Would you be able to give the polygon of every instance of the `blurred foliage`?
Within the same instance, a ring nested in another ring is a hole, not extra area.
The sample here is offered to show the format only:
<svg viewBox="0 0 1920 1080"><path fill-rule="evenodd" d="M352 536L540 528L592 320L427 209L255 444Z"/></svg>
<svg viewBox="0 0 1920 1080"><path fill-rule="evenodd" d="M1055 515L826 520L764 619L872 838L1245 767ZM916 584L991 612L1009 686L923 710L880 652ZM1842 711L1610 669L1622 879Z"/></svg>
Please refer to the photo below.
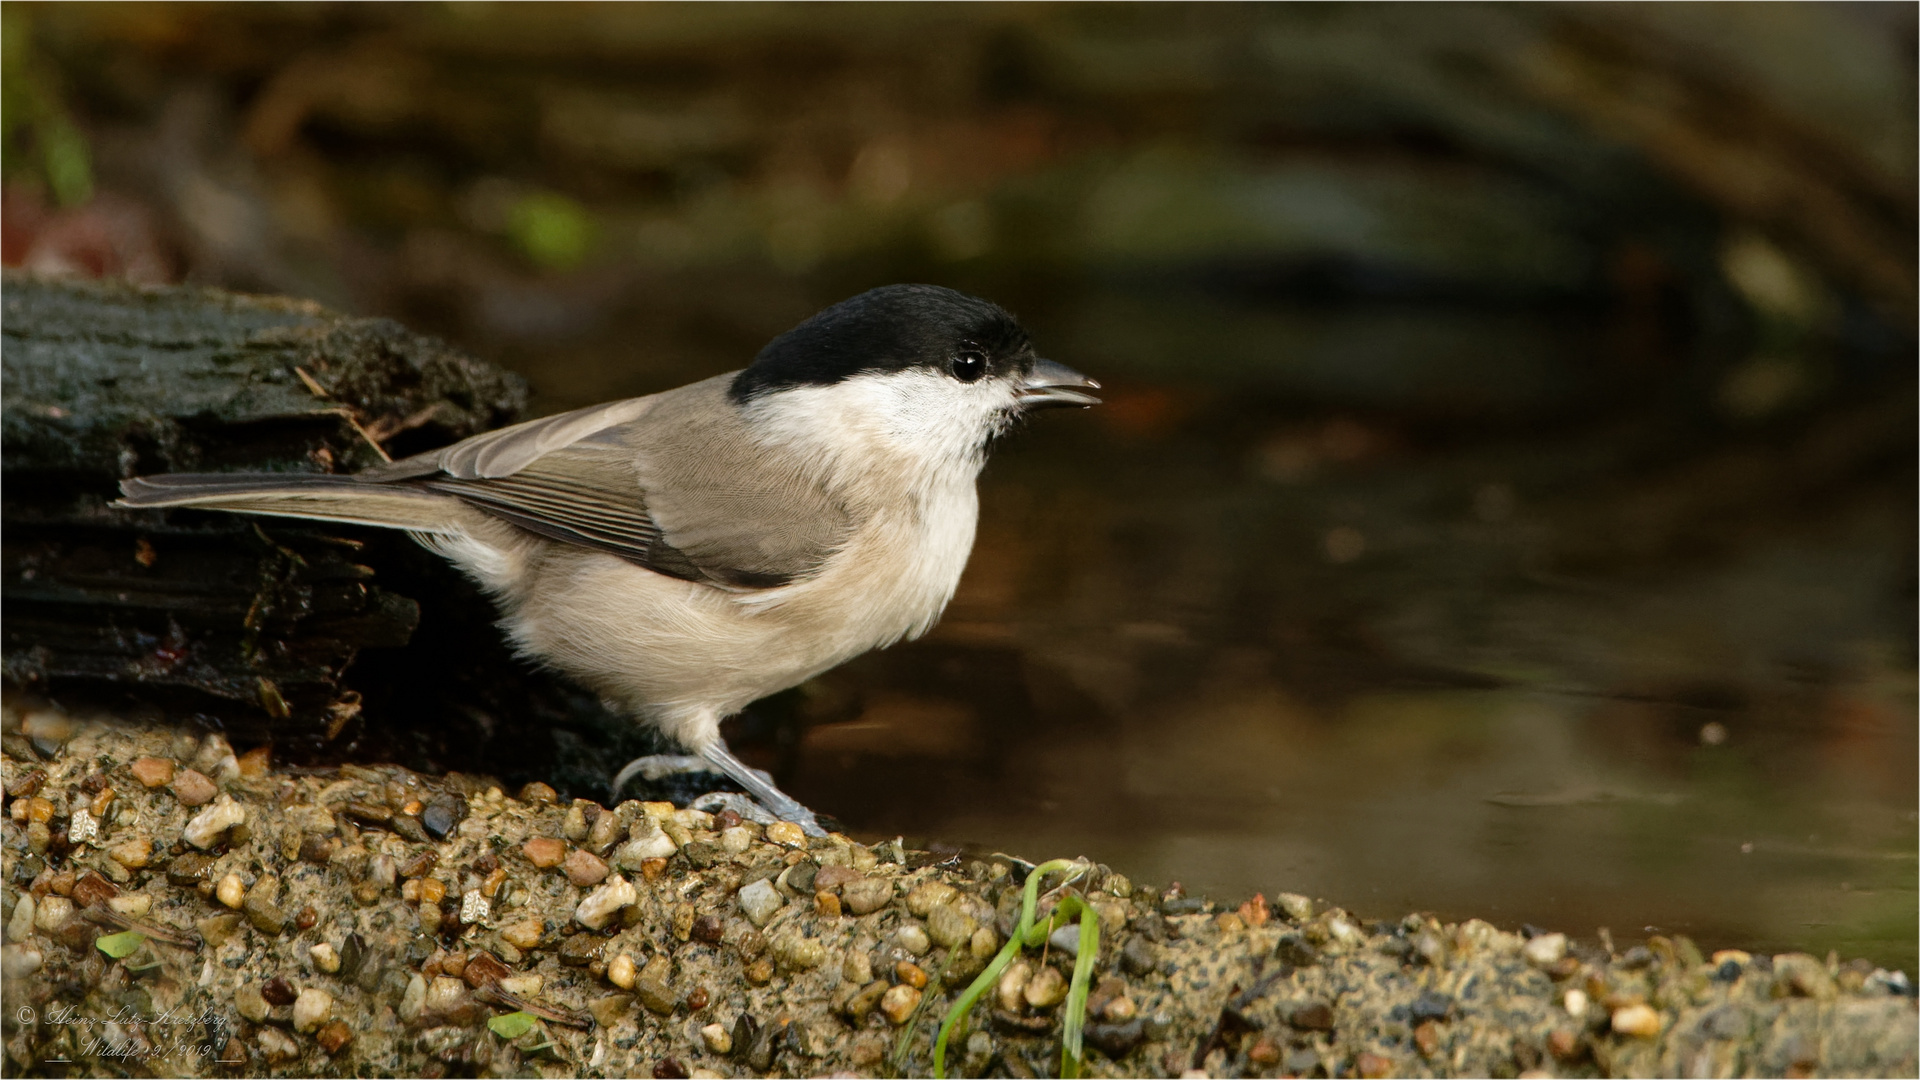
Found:
<svg viewBox="0 0 1920 1080"><path fill-rule="evenodd" d="M84 204L93 194L92 162L88 142L61 99L59 78L35 49L33 17L19 5L9 5L0 12L0 147L0 160L6 163L5 177L11 181L26 173L38 174L61 206Z"/></svg>

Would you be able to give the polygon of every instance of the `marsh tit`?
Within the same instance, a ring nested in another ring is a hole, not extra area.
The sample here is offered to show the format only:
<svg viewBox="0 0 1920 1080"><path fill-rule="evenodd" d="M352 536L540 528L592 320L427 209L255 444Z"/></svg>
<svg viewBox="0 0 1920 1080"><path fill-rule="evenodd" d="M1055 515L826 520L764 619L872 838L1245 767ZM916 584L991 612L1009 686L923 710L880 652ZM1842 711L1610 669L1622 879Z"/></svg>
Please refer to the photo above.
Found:
<svg viewBox="0 0 1920 1080"><path fill-rule="evenodd" d="M826 309L770 342L748 367L673 390L525 422L349 476L241 473L155 475L122 482L123 508L185 507L397 528L447 558L497 601L503 629L521 654L565 673L658 729L740 784L774 814L818 834L812 814L727 751L720 722L755 700L798 684L869 650L926 633L952 597L974 542L978 509L976 481L991 443L1027 412L1047 406L1092 406L1098 382L1036 354L1022 326L998 305L938 286L899 285L875 289Z"/></svg>

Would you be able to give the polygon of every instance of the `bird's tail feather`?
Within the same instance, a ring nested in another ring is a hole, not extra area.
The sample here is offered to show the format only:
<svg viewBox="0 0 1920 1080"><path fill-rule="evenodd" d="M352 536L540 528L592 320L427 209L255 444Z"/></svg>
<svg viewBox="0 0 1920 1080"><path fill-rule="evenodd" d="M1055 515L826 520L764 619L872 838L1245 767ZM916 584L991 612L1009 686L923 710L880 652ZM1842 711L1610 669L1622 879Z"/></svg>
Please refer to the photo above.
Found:
<svg viewBox="0 0 1920 1080"><path fill-rule="evenodd" d="M378 526L431 534L458 532L458 503L453 499L414 488L372 483L346 476L229 473L225 474L164 474L121 481L122 498L114 505L126 508L192 508Z"/></svg>

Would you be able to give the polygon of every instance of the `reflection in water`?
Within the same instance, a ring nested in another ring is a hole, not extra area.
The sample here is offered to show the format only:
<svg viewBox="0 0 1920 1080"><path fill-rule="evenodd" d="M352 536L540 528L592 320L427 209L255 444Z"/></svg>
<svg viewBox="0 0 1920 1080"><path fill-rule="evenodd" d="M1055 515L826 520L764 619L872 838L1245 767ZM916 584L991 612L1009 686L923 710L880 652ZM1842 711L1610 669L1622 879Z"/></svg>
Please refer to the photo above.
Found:
<svg viewBox="0 0 1920 1080"><path fill-rule="evenodd" d="M1278 890L1310 892L1379 918L1424 909L1632 938L1657 931L1691 934L1705 944L1840 952L1915 967L1915 697L1911 636L1911 474L1898 467L1829 486L1814 503L1745 476L1800 459L1819 429L1742 449L1692 447L1658 422L1442 437L1353 415L1292 415L1269 388L1236 378L1254 365L1167 375L1061 327L1038 326L1039 341L1112 385L1109 407L1041 418L1000 448L984 480L981 534L958 598L930 638L860 659L799 691L806 732L785 761L790 789L863 834L920 836L1041 856L1088 854L1145 880L1231 897ZM1835 422L1852 431L1910 423L1868 411ZM1484 347L1523 352L1533 331L1516 340L1489 333ZM1380 328L1354 318L1363 351Z"/></svg>

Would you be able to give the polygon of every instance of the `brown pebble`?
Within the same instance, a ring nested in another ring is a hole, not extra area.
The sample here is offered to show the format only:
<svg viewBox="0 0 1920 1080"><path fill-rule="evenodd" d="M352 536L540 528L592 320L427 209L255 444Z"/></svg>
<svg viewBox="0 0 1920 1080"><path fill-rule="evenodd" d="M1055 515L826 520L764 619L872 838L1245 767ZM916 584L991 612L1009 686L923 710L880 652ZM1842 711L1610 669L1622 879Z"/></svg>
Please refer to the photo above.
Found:
<svg viewBox="0 0 1920 1080"><path fill-rule="evenodd" d="M447 890L445 883L435 878L421 878L419 889L419 900L424 905L438 905L444 900Z"/></svg>
<svg viewBox="0 0 1920 1080"><path fill-rule="evenodd" d="M119 894L119 889L98 872L89 869L74 881L70 891L71 898L77 907L86 908L97 903L104 903Z"/></svg>
<svg viewBox="0 0 1920 1080"><path fill-rule="evenodd" d="M328 1054L336 1054L353 1039L352 1029L344 1021L334 1020L321 1027L315 1035L315 1039Z"/></svg>
<svg viewBox="0 0 1920 1080"><path fill-rule="evenodd" d="M1292 1008L1287 1017L1288 1021L1293 1027L1304 1030L1331 1031L1334 1025L1334 1016L1331 1006L1323 1001L1309 1001Z"/></svg>
<svg viewBox="0 0 1920 1080"><path fill-rule="evenodd" d="M652 1076L657 1080L686 1080L689 1074L683 1065L676 1059L669 1056L657 1060L652 1067Z"/></svg>
<svg viewBox="0 0 1920 1080"><path fill-rule="evenodd" d="M687 1005L690 1011L698 1011L707 1007L710 1002L710 995L705 987L697 987L688 994Z"/></svg>
<svg viewBox="0 0 1920 1080"><path fill-rule="evenodd" d="M521 801L537 805L550 805L557 801L557 793L554 788L544 783L536 781L524 785L518 796Z"/></svg>
<svg viewBox="0 0 1920 1080"><path fill-rule="evenodd" d="M820 891L815 894L815 908L818 915L828 918L836 918L841 915L842 909L839 897L830 892Z"/></svg>
<svg viewBox="0 0 1920 1080"><path fill-rule="evenodd" d="M641 872L644 880L651 881L657 880L665 871L667 863L666 858L644 858L641 863Z"/></svg>
<svg viewBox="0 0 1920 1080"><path fill-rule="evenodd" d="M771 981L774 971L772 961L766 957L762 957L750 964L746 970L746 977L748 981L756 985L764 985Z"/></svg>
<svg viewBox="0 0 1920 1080"><path fill-rule="evenodd" d="M715 817L715 830L720 831L740 825L742 820L738 813L731 809L722 809Z"/></svg>
<svg viewBox="0 0 1920 1080"><path fill-rule="evenodd" d="M1248 1052L1248 1059L1254 1063L1265 1066L1275 1064L1281 1059L1282 1053L1281 1046L1269 1037L1263 1035L1254 1044Z"/></svg>
<svg viewBox="0 0 1920 1080"><path fill-rule="evenodd" d="M211 802L218 793L218 788L210 778L193 769L181 769L176 772L172 780L172 789L179 802L186 806L195 807Z"/></svg>
<svg viewBox="0 0 1920 1080"><path fill-rule="evenodd" d="M403 878L414 878L423 877L437 865L439 857L437 852L429 848L419 853L398 869L399 876Z"/></svg>
<svg viewBox="0 0 1920 1080"><path fill-rule="evenodd" d="M857 916L866 915L889 904L893 897L893 884L889 879L861 877L844 885L842 889L842 899L844 908Z"/></svg>
<svg viewBox="0 0 1920 1080"><path fill-rule="evenodd" d="M568 878L575 886L584 888L596 885L608 876L609 868L606 862L585 849L576 849L565 860L564 868Z"/></svg>
<svg viewBox="0 0 1920 1080"><path fill-rule="evenodd" d="M297 912L294 920L297 929L304 931L312 928L317 923L318 913L312 905L305 905Z"/></svg>
<svg viewBox="0 0 1920 1080"><path fill-rule="evenodd" d="M1413 1033L1413 1037L1417 1050L1424 1056L1432 1056L1439 1046L1439 1031L1436 1022L1429 1020L1423 1022L1416 1027Z"/></svg>
<svg viewBox="0 0 1920 1080"><path fill-rule="evenodd" d="M831 865L820 868L815 877L813 886L816 891L822 892L837 893L847 882L859 879L863 875L849 866L841 865Z"/></svg>
<svg viewBox="0 0 1920 1080"><path fill-rule="evenodd" d="M240 755L237 760L240 776L247 778L255 778L265 775L270 769L270 746L263 745Z"/></svg>
<svg viewBox="0 0 1920 1080"><path fill-rule="evenodd" d="M131 763L129 769L134 778L145 787L151 789L166 785L173 779L176 767L172 760L164 758L142 757Z"/></svg>
<svg viewBox="0 0 1920 1080"><path fill-rule="evenodd" d="M483 896L490 899L496 896L500 887L505 881L507 876L504 868L496 866L487 875L479 887Z"/></svg>
<svg viewBox="0 0 1920 1080"><path fill-rule="evenodd" d="M913 962L904 960L895 965L895 977L899 983L910 985L916 989L924 989L928 980L927 973Z"/></svg>
<svg viewBox="0 0 1920 1080"><path fill-rule="evenodd" d="M89 809L95 817L104 820L111 805L116 796L116 790L110 787L105 787L93 796Z"/></svg>
<svg viewBox="0 0 1920 1080"><path fill-rule="evenodd" d="M550 837L535 837L526 841L522 846L522 852L535 867L545 869L560 865L567 857L567 844L562 840Z"/></svg>
<svg viewBox="0 0 1920 1080"><path fill-rule="evenodd" d="M469 955L462 953L448 953L444 951L437 951L428 963L437 961L439 971L451 977L459 978L463 976L469 961Z"/></svg>
<svg viewBox="0 0 1920 1080"><path fill-rule="evenodd" d="M697 917L690 930L690 937L708 943L716 943L720 941L724 932L723 922L717 915L709 914Z"/></svg>
<svg viewBox="0 0 1920 1080"><path fill-rule="evenodd" d="M1565 1028L1552 1031L1548 1036L1547 1045L1549 1052L1557 1059L1564 1061L1572 1060L1578 1056L1581 1050L1579 1035L1574 1031Z"/></svg>
<svg viewBox="0 0 1920 1080"><path fill-rule="evenodd" d="M260 996L272 1006L291 1006L296 999L297 994L284 978L275 975L260 987Z"/></svg>
<svg viewBox="0 0 1920 1080"><path fill-rule="evenodd" d="M1355 1067L1362 1080L1381 1080L1394 1074L1392 1062L1386 1057L1369 1052L1362 1052L1355 1058Z"/></svg>
<svg viewBox="0 0 1920 1080"><path fill-rule="evenodd" d="M489 951L479 950L471 954L461 975L470 987L478 989L483 986L496 983L512 974L511 969Z"/></svg>
<svg viewBox="0 0 1920 1080"><path fill-rule="evenodd" d="M921 1001L922 991L908 984L903 983L894 986L885 992L880 1001L879 1008L889 1021L896 1026L903 1025L911 1017Z"/></svg>

